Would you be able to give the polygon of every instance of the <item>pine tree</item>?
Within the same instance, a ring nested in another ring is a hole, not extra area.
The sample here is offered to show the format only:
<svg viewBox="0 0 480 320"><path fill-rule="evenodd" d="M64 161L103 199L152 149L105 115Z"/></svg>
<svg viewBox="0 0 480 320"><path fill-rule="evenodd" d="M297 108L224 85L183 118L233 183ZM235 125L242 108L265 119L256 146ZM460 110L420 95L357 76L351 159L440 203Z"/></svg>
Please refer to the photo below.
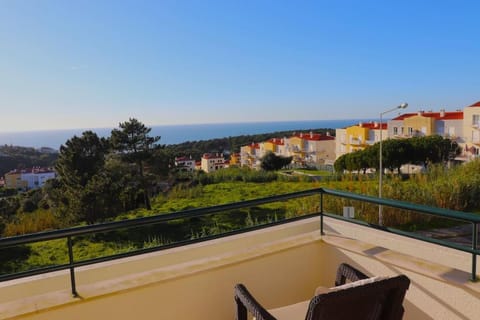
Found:
<svg viewBox="0 0 480 320"><path fill-rule="evenodd" d="M151 210L149 191L152 188L145 174L145 162L152 157L154 151L160 147L157 143L160 139L160 136L151 137L149 134L152 129L147 127L135 118L128 119L130 120L119 124L119 129L112 130L111 135L111 142L114 149L124 162L126 162L136 165L138 178L143 188L145 207L149 210Z"/></svg>
<svg viewBox="0 0 480 320"><path fill-rule="evenodd" d="M95 132L87 131L80 137L75 136L67 141L66 144L61 146L59 156L55 168L65 191L65 196L68 201L67 207L70 212L76 219L85 220L89 223L93 223L105 214L105 208L98 205L98 203L103 203L102 197L106 194L94 191L94 186L100 185L98 181L102 175L104 171L105 160L109 150L109 144L107 140L103 138L99 138Z"/></svg>

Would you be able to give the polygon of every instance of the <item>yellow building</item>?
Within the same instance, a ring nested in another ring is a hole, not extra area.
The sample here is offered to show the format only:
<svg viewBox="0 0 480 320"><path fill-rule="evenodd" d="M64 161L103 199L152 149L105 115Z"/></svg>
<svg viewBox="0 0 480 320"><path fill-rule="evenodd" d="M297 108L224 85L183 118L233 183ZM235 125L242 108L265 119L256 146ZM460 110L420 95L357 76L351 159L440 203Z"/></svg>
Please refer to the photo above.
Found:
<svg viewBox="0 0 480 320"><path fill-rule="evenodd" d="M22 180L21 177L22 174L20 170L13 170L5 174L5 187L10 188L25 190L27 189L27 184L29 183L25 180Z"/></svg>
<svg viewBox="0 0 480 320"><path fill-rule="evenodd" d="M405 113L395 118L388 122L388 137L403 137L407 138L421 136L439 135L446 138L455 139L463 136L463 120L464 116L462 111L447 112L444 110L440 110L440 112L422 111L415 113Z"/></svg>
<svg viewBox="0 0 480 320"><path fill-rule="evenodd" d="M251 143L253 144L242 146L240 149L240 162L241 166L247 166L253 168L254 168L259 160L260 147L258 143Z"/></svg>
<svg viewBox="0 0 480 320"><path fill-rule="evenodd" d="M341 155L364 149L368 146L380 141L380 124L377 122L372 122L364 123L360 122L359 124L342 129L336 129L336 158L339 158ZM382 139L384 140L388 137L387 130L387 123L382 123Z"/></svg>
<svg viewBox="0 0 480 320"><path fill-rule="evenodd" d="M238 165L236 166L240 165L240 157L241 159L240 153L233 153L232 155L231 153L230 159L230 163L228 164L233 165Z"/></svg>

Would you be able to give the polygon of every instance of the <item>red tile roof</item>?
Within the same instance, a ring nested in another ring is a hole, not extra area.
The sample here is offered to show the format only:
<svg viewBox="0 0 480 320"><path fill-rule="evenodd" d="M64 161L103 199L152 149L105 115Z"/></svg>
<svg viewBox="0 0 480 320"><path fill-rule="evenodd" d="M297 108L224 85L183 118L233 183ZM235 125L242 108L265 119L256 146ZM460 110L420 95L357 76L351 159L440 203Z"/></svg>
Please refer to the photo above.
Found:
<svg viewBox="0 0 480 320"><path fill-rule="evenodd" d="M421 112L420 115L426 117L434 118L437 120L462 120L463 118L463 111L456 111L452 112L444 112L444 116L442 118L441 113L442 112ZM391 120L403 120L418 115L418 111L417 113L406 113L399 116Z"/></svg>
<svg viewBox="0 0 480 320"><path fill-rule="evenodd" d="M477 102L467 107L480 107L480 101Z"/></svg>
<svg viewBox="0 0 480 320"><path fill-rule="evenodd" d="M52 173L56 172L54 170L50 168L40 167L31 167L33 168L18 169L14 169L8 172L7 174L22 174L31 173L35 174L44 173Z"/></svg>
<svg viewBox="0 0 480 320"><path fill-rule="evenodd" d="M335 137L327 135L323 135L318 133L314 133L310 132L311 133L299 133L292 135L295 137L310 141L315 141L334 140L335 138Z"/></svg>
<svg viewBox="0 0 480 320"><path fill-rule="evenodd" d="M363 128L374 129L379 129L380 127L380 123L378 122L369 122L367 123L359 123L359 126ZM387 123L383 123L382 121L382 129L386 130L387 128Z"/></svg>
<svg viewBox="0 0 480 320"><path fill-rule="evenodd" d="M175 161L181 162L179 161L189 161L193 159L190 157L183 156L181 157L177 157L176 156Z"/></svg>
<svg viewBox="0 0 480 320"><path fill-rule="evenodd" d="M218 154L206 153L205 155L204 153L202 158L207 159L217 159L219 158L224 159L223 156L223 154Z"/></svg>
<svg viewBox="0 0 480 320"><path fill-rule="evenodd" d="M274 138L270 139L267 141L276 145L284 145L284 143L283 139L277 138Z"/></svg>
<svg viewBox="0 0 480 320"><path fill-rule="evenodd" d="M256 149L260 149L260 147L258 143L253 143L252 141L252 144L250 146L251 148Z"/></svg>

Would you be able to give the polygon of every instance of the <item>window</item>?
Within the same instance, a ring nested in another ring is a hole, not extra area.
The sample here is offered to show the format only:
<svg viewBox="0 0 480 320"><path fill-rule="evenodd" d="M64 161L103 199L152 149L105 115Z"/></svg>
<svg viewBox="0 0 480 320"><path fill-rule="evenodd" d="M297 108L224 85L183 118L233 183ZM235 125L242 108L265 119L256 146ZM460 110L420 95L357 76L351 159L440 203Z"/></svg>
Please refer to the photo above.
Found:
<svg viewBox="0 0 480 320"><path fill-rule="evenodd" d="M480 115L472 115L472 126L479 127L480 127Z"/></svg>
<svg viewBox="0 0 480 320"><path fill-rule="evenodd" d="M393 127L393 133L394 135L398 135L398 127Z"/></svg>
<svg viewBox="0 0 480 320"><path fill-rule="evenodd" d="M413 135L413 128L412 127L408 127L408 135Z"/></svg>
<svg viewBox="0 0 480 320"><path fill-rule="evenodd" d="M472 134L472 141L473 143L477 143L480 142L480 132L478 131L473 131Z"/></svg>
<svg viewBox="0 0 480 320"><path fill-rule="evenodd" d="M451 137L455 136L455 127L449 127L448 130L449 136L453 136Z"/></svg>

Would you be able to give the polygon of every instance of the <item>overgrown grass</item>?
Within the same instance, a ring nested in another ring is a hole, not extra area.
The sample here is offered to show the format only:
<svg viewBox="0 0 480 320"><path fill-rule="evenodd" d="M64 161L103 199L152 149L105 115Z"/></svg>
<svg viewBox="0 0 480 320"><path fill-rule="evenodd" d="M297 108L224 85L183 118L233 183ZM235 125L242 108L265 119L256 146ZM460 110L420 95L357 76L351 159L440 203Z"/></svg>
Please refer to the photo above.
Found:
<svg viewBox="0 0 480 320"><path fill-rule="evenodd" d="M5 228L3 234L6 237L39 232L59 228L62 224L60 220L55 216L51 210L47 209L38 209L35 211L30 213L26 213L22 212L16 215L14 220L5 224Z"/></svg>
<svg viewBox="0 0 480 320"><path fill-rule="evenodd" d="M185 240L203 237L229 231L246 226L253 226L318 211L319 207L319 197L314 196L241 209L197 218L186 219L128 230L124 230L74 239L74 255L76 260L83 260ZM223 182L188 185L177 184L168 194L160 195L152 199L152 210L139 209L120 215L116 219L120 220L158 214L165 214L193 208L206 207L322 187L375 196L379 195L377 177L362 175L345 175L338 181L334 179L320 182L311 181L307 179L289 179L277 178L270 181L255 182L244 179L245 171L233 171L224 176ZM405 180L397 176L387 176L384 181L383 197L463 211L477 211L480 207L480 161L474 162L447 170L441 166L430 167L427 173L413 176L409 179ZM0 264L0 273L16 272L37 267L65 263L68 257L65 239L38 243L23 247L4 250L0 253L4 258ZM383 212L385 225L392 226L414 231L430 227L451 226L458 222L443 221L429 216L407 211L384 207ZM38 210L31 213L20 214L15 221L8 224L5 229L5 234L13 235L55 228L60 225L54 215L47 210ZM324 209L329 212L341 214L345 206L354 206L356 218L373 223L378 222L378 206L356 201L328 196L324 196ZM215 179L221 180L218 173Z"/></svg>

